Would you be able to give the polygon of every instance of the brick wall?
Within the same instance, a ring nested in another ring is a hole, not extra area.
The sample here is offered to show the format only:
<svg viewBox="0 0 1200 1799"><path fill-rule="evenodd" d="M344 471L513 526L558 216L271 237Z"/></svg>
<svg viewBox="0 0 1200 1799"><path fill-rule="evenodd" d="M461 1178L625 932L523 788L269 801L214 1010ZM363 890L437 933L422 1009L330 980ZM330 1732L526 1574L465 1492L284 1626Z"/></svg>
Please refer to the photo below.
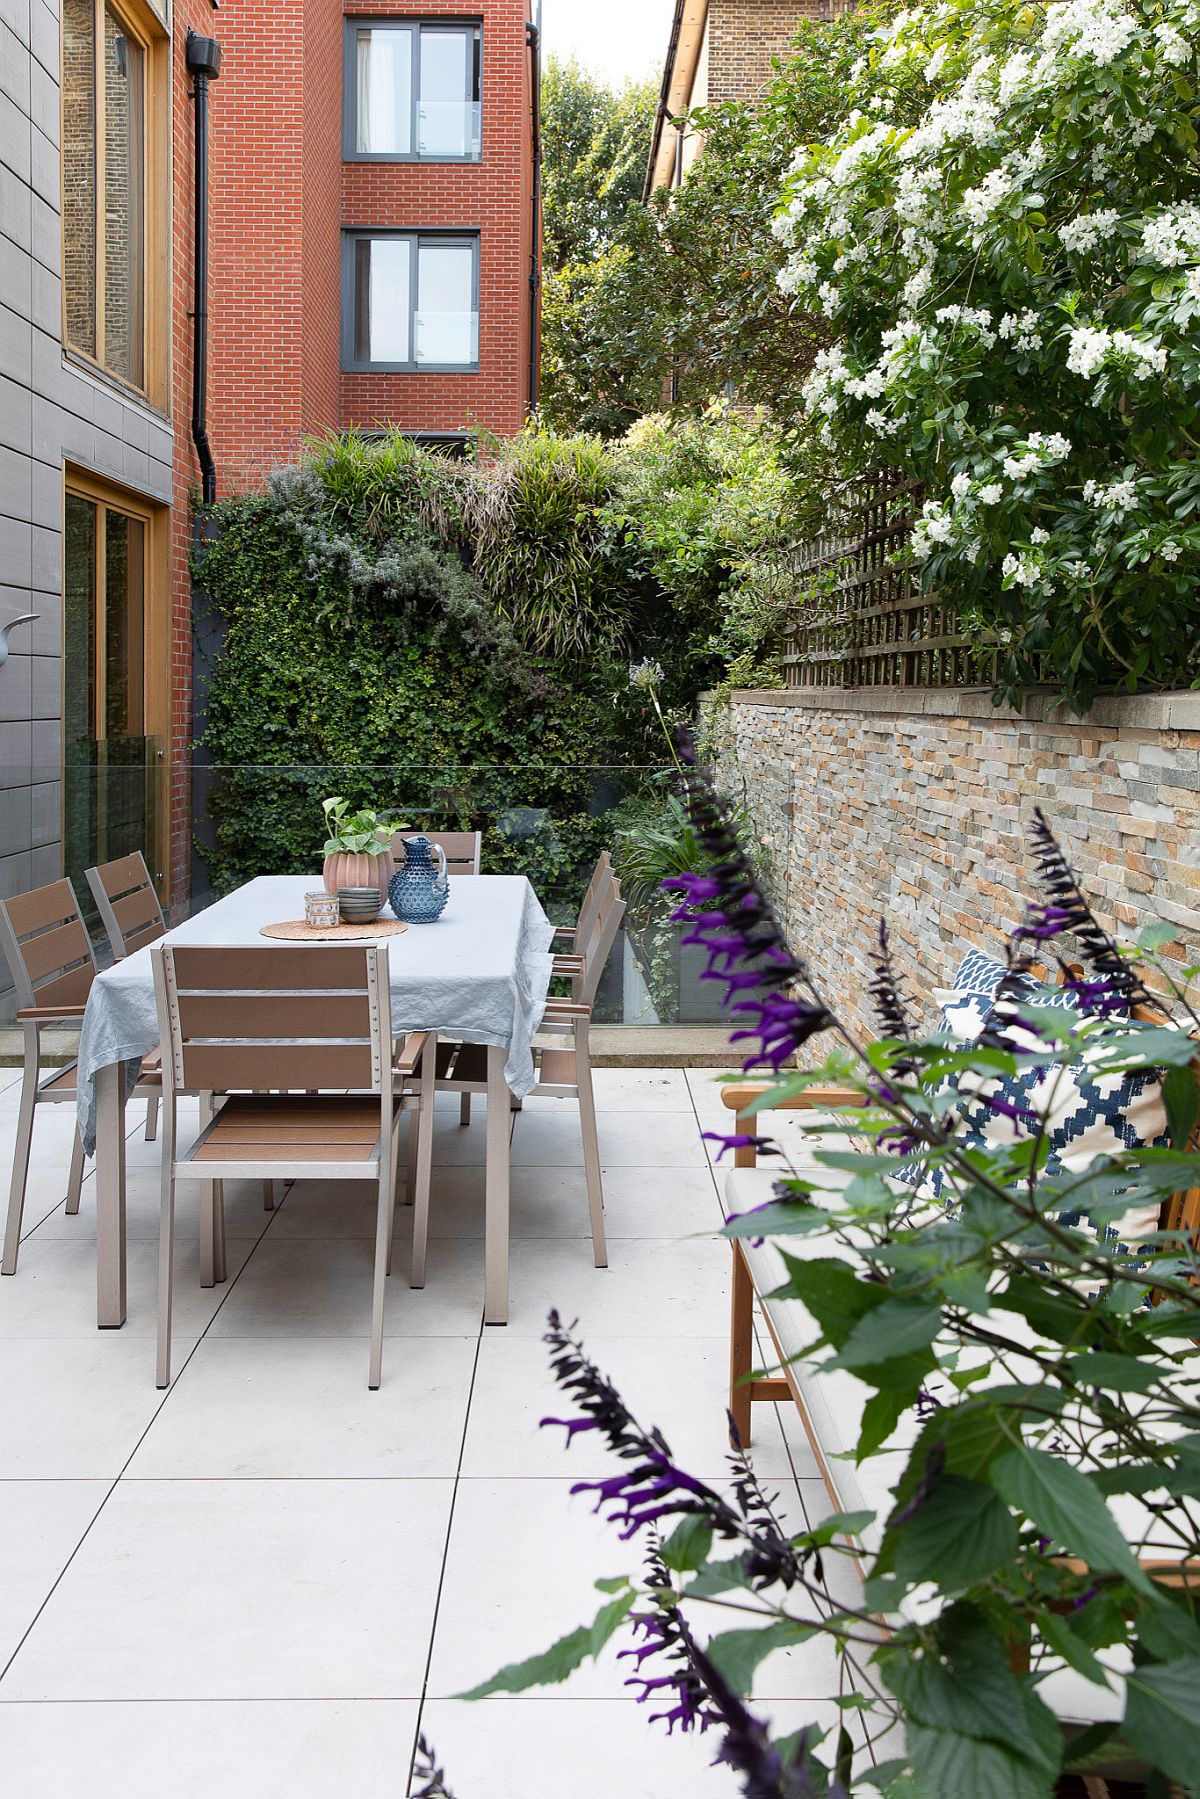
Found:
<svg viewBox="0 0 1200 1799"><path fill-rule="evenodd" d="M1032 868L1026 833L1035 805L1041 805L1075 865L1102 921L1126 937L1159 916L1179 926L1180 943L1168 952L1200 960L1200 695L1186 694L1100 702L1085 720L1063 719L1035 695L1023 715L992 707L989 694L971 690L896 692L860 690L840 695L743 693L709 715L719 749L718 772L726 790L750 803L763 844L763 858L796 949L810 958L819 981L865 1033L875 1029L865 1000L870 942L885 912L898 965L930 1018L932 987L945 985L967 947L998 948L1018 917Z"/></svg>
<svg viewBox="0 0 1200 1799"><path fill-rule="evenodd" d="M713 105L732 100L753 101L773 79L772 59L784 57L803 20L829 18L839 8L827 0L710 0L708 18L708 102Z"/></svg>
<svg viewBox="0 0 1200 1799"><path fill-rule="evenodd" d="M480 320L478 372L445 374L345 372L341 377L341 422L370 428L392 424L408 429L455 431L478 426L502 436L520 430L528 410L528 321L531 232L531 167L530 56L524 39L528 0L498 0L467 10L456 0L379 0L368 8L347 1L346 13L422 17L483 18L482 159L476 164L353 162L342 165L342 223L347 229L376 227L478 231L480 236Z"/></svg>

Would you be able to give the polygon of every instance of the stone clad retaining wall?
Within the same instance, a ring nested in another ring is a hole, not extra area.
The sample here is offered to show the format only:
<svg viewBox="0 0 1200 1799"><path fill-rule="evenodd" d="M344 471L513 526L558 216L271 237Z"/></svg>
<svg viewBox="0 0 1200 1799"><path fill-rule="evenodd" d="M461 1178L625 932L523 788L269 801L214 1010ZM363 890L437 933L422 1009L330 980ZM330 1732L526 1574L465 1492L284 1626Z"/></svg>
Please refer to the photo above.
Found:
<svg viewBox="0 0 1200 1799"><path fill-rule="evenodd" d="M1084 720L1061 713L1050 696L1030 695L1024 715L993 706L987 691L861 689L817 692L740 691L707 715L724 789L749 803L762 837L767 869L793 940L844 1013L870 1032L868 951L882 913L886 913L896 961L928 1022L934 1010L931 988L944 986L966 947L997 947L1017 920L1032 871L1026 828L1039 804L1063 842L1102 921L1124 938L1159 916L1179 926L1180 942L1166 953L1200 961L1200 692L1100 701Z"/></svg>

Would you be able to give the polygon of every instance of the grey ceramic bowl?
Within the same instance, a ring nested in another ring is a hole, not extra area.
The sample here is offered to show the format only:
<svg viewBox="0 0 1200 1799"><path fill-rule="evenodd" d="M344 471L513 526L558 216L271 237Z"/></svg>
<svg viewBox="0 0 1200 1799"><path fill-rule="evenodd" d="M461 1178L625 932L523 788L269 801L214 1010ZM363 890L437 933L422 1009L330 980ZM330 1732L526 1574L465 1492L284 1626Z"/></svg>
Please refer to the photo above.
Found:
<svg viewBox="0 0 1200 1799"><path fill-rule="evenodd" d="M348 923L374 923L379 915L382 905L382 895L377 887L340 887L337 896L341 918Z"/></svg>

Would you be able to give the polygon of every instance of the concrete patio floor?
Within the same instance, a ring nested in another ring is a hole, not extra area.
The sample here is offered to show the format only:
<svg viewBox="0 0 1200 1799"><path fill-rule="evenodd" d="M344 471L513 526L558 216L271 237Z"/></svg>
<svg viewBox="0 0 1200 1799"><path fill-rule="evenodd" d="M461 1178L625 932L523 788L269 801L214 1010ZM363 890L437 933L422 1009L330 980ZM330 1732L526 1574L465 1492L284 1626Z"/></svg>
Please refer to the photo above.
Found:
<svg viewBox="0 0 1200 1799"><path fill-rule="evenodd" d="M298 1184L271 1215L249 1184L228 1192L229 1281L207 1292L198 1287L195 1202L181 1195L173 1387L155 1391L153 1350L158 1146L143 1142L141 1105L129 1108L129 1319L123 1331L99 1333L94 1324L94 1209L90 1173L77 1219L62 1211L72 1110L40 1109L19 1271L0 1283L0 1764L11 1799L174 1799L404 1795L418 1728L434 1743L456 1799L734 1799L738 1781L710 1765L715 1739L668 1737L629 1696L619 1643L563 1687L471 1705L453 1695L591 1617L596 1578L636 1567L640 1553L568 1492L573 1480L613 1471L602 1450L537 1427L540 1416L562 1410L540 1338L550 1306L578 1322L590 1350L644 1422L658 1422L685 1468L724 1479L728 1255L724 1243L691 1236L720 1223L718 1191L700 1131L726 1119L711 1073L702 1070L600 1069L596 1079L611 1266L592 1267L576 1109L556 1100L529 1100L513 1125L511 1323L481 1326L483 1110L462 1130L453 1097L438 1114L428 1285L418 1294L406 1285L406 1214L400 1213L381 1390L366 1389L373 1200L364 1192ZM836 1720L834 1659L819 1642L769 1658L760 1674L761 1707L787 1728ZM757 1407L755 1461L797 1526L830 1510L797 1419ZM0 1169L5 1196L19 1085L0 1072Z"/></svg>

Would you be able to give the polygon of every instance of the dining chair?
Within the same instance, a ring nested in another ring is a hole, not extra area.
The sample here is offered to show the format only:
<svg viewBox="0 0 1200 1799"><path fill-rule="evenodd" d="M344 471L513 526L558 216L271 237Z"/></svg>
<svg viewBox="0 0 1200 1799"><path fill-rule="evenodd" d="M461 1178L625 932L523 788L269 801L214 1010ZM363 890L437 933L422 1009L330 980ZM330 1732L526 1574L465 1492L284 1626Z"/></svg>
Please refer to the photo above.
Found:
<svg viewBox="0 0 1200 1799"><path fill-rule="evenodd" d="M162 936L166 929L166 921L151 877L141 851L86 869L86 878L115 958L121 960Z"/></svg>
<svg viewBox="0 0 1200 1799"><path fill-rule="evenodd" d="M420 832L432 843L441 847L446 857L447 873L451 876L478 876L480 872L482 832L478 831ZM404 839L419 833L415 829L394 832L392 842L393 860L398 862L402 859Z"/></svg>
<svg viewBox="0 0 1200 1799"><path fill-rule="evenodd" d="M577 994L570 999L549 997L536 1035L572 1038L569 1048L534 1042L535 1084L529 1096L574 1099L579 1107L587 1193L595 1266L607 1267L602 1180L590 1057L589 1030L592 1008L607 959L624 916L625 906L615 881L608 885L598 909L593 913L582 948L582 966ZM425 1074L435 1092L486 1093L486 1047L472 1044L441 1044L431 1035L424 1051L434 1070ZM411 1286L422 1287L425 1281L430 1200L429 1183L415 1189Z"/></svg>
<svg viewBox="0 0 1200 1799"><path fill-rule="evenodd" d="M604 850L597 859L580 905L575 926L555 926L555 935L567 938L572 945L585 943L597 909L608 890L614 888L619 896L619 884L612 870L610 853ZM552 973L571 981L572 997L578 997L577 989L583 973L583 957L573 949L555 953ZM473 1088L464 1087L461 1092L460 1109L460 1126L470 1125ZM439 1058L444 1058L451 1046L444 1044L438 1050Z"/></svg>
<svg viewBox="0 0 1200 1799"><path fill-rule="evenodd" d="M201 1184L201 1228L224 1248L223 1208L216 1183L231 1179L305 1178L332 1181L371 1181L377 1189L376 1225L368 1385L380 1385L385 1285L395 1215L398 1129L402 1112L419 1104L419 1095L406 1093L425 1045L420 1032L404 1039L404 1065L397 1067L392 1044L387 945L271 946L178 945L165 942L150 950L163 1046L163 1130L156 1380L161 1389L170 1382L175 1196L179 1181ZM181 1148L177 1102L183 1095L219 1096L191 1142Z"/></svg>
<svg viewBox="0 0 1200 1799"><path fill-rule="evenodd" d="M86 869L85 875L115 959L119 961L160 938L166 931L166 921L151 877L141 851ZM147 1141L153 1141L157 1131L158 1101L156 1097L148 1103L145 1136Z"/></svg>
<svg viewBox="0 0 1200 1799"><path fill-rule="evenodd" d="M553 974L571 979L573 997L583 970L583 956L581 946L585 945L596 916L608 895L614 891L620 899L619 881L613 869L609 852L602 851L594 867L579 909L575 926L555 926L555 936L568 938L572 949L555 952Z"/></svg>
<svg viewBox="0 0 1200 1799"><path fill-rule="evenodd" d="M41 1034L47 1026L81 1020L96 971L95 952L70 881L63 879L0 902L0 946L4 949L18 997L17 1021L21 1025L24 1043L23 1071L3 1250L0 1271L8 1276L16 1272L36 1108L45 1104L76 1104L77 1067L75 1062L43 1072ZM74 1215L79 1211L84 1155L77 1128L74 1132L66 1199L66 1213ZM144 1058L137 1079L137 1091L156 1107L161 1086L157 1056Z"/></svg>

